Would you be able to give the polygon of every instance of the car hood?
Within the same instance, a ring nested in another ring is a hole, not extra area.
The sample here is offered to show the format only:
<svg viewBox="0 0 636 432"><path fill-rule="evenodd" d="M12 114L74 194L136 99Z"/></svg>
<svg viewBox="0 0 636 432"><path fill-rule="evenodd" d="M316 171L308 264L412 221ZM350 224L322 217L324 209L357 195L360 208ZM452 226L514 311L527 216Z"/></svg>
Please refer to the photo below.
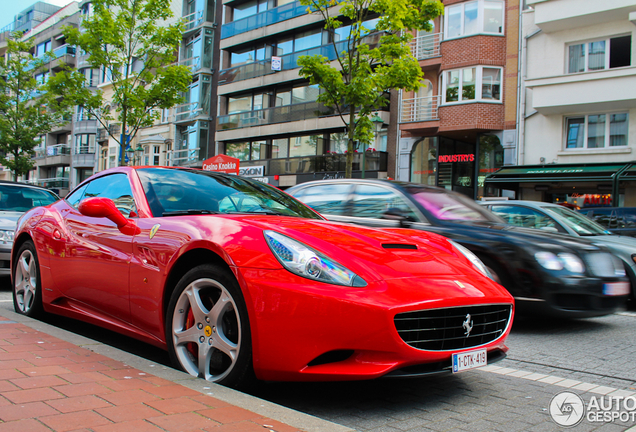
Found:
<svg viewBox="0 0 636 432"><path fill-rule="evenodd" d="M16 227L18 219L24 214L24 212L0 211L0 229L7 230L14 230Z"/></svg>
<svg viewBox="0 0 636 432"><path fill-rule="evenodd" d="M598 244L607 247L610 251L628 262L632 265L634 264L631 255L636 253L636 238L627 236L613 235L600 235L596 236L587 236L584 238Z"/></svg>
<svg viewBox="0 0 636 432"><path fill-rule="evenodd" d="M503 223L485 221L483 222L459 222L455 225L470 229L493 233L498 236L514 239L527 244L534 244L551 245L575 249L583 249L589 251L594 251L600 248L590 239L578 237L573 237L557 233L530 228L519 227Z"/></svg>
<svg viewBox="0 0 636 432"><path fill-rule="evenodd" d="M460 275L465 275L491 281L475 269L473 265L443 237L432 233L406 229L384 230L334 222L283 217L245 217L242 222L250 224L263 230L273 230L297 240L337 261L367 280L371 277L380 280L421 277L430 277L453 278Z"/></svg>

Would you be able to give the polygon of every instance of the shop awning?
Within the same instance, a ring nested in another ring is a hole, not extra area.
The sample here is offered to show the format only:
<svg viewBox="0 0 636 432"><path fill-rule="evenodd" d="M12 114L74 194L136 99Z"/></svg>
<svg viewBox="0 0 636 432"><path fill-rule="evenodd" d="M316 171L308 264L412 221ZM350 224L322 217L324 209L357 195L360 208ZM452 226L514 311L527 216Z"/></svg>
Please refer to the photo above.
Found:
<svg viewBox="0 0 636 432"><path fill-rule="evenodd" d="M540 165L509 167L502 168L486 177L485 183L495 186L501 183L528 183L561 182L567 181L574 182L583 182L612 181L618 174L622 174L624 170L634 169L633 175L636 179L636 162L631 162L628 164L584 164L574 165L569 164L558 165L554 164L550 165Z"/></svg>
<svg viewBox="0 0 636 432"><path fill-rule="evenodd" d="M636 163L630 167L620 174L619 179L621 180L625 180L636 181Z"/></svg>

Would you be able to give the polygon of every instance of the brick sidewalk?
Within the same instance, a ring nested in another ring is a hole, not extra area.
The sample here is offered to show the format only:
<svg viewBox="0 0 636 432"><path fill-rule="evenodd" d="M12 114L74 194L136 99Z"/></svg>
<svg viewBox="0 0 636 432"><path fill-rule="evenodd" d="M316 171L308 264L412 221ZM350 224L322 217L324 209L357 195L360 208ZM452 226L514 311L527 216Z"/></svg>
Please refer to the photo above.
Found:
<svg viewBox="0 0 636 432"><path fill-rule="evenodd" d="M290 432L298 429L131 367L124 363L93 352L0 316L0 432L80 431L111 432L133 431L138 432L180 431L241 432Z"/></svg>

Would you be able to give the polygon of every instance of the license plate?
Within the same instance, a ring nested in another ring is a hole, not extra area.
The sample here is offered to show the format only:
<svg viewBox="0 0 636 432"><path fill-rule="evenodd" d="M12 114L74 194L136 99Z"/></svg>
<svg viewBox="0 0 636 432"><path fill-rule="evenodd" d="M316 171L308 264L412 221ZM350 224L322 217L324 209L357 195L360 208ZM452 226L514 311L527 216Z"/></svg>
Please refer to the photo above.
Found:
<svg viewBox="0 0 636 432"><path fill-rule="evenodd" d="M603 295L614 296L629 295L631 286L629 282L615 282L613 283L605 283L603 286Z"/></svg>
<svg viewBox="0 0 636 432"><path fill-rule="evenodd" d="M462 371L479 367L487 365L487 354L486 349L480 349L482 350L477 350L460 353L456 353L452 354L453 373L461 372Z"/></svg>

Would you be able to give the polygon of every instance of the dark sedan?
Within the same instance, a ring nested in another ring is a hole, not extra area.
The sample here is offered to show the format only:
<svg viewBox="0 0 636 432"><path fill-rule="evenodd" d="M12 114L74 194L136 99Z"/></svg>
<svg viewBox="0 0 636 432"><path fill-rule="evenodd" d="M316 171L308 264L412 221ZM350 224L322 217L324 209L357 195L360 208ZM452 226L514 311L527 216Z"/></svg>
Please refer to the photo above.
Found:
<svg viewBox="0 0 636 432"><path fill-rule="evenodd" d="M446 236L469 249L484 263L494 278L504 286L515 296L519 312L539 312L566 317L583 317L600 316L615 312L624 306L629 290L629 284L621 261L610 253L608 249L585 239L569 238L559 234L511 226L466 196L440 188L411 183L377 180L339 179L303 183L288 189L288 193L304 202L331 220L394 229L404 227L433 232Z"/></svg>

